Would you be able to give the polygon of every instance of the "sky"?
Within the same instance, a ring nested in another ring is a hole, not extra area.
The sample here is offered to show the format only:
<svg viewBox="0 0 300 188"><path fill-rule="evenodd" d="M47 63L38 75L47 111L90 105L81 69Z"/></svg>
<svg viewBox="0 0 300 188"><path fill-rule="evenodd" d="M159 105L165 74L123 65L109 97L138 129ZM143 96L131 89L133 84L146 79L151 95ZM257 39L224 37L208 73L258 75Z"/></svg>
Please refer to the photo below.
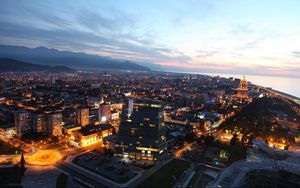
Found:
<svg viewBox="0 0 300 188"><path fill-rule="evenodd" d="M300 77L300 0L150 0L111 0L107 1L75 0L0 0L0 44L33 47L41 46L77 52L82 52L115 58L132 60L140 62L148 62L160 65L166 70L188 72L202 72L236 74L244 74Z"/></svg>

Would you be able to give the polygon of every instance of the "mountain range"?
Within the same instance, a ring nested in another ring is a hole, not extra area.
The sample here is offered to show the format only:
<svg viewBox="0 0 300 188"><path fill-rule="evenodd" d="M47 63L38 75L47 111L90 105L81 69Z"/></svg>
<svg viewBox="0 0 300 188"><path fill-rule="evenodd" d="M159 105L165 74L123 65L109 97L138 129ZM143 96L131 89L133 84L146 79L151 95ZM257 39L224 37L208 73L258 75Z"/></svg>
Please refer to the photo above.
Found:
<svg viewBox="0 0 300 188"><path fill-rule="evenodd" d="M17 60L22 62L26 62L34 64L51 66L63 66L78 70L121 70L144 71L150 71L150 68L138 64L138 63L127 60L114 59L110 57L101 56L88 54L84 53L80 53L68 51L60 51L56 49L51 49L43 47L31 48L20 46L14 46L0 45L0 58L8 58Z"/></svg>
<svg viewBox="0 0 300 188"><path fill-rule="evenodd" d="M0 72L23 72L42 71L63 72L75 71L76 70L63 66L54 66L40 65L23 62L14 59L6 58L0 58Z"/></svg>

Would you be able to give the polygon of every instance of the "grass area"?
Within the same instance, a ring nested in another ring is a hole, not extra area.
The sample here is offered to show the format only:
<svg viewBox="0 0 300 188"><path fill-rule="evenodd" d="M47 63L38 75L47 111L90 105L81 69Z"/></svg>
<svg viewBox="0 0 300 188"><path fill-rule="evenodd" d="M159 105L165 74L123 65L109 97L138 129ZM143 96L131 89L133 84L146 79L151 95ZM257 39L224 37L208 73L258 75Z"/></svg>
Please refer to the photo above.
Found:
<svg viewBox="0 0 300 188"><path fill-rule="evenodd" d="M66 174L62 173L57 177L56 183L56 187L59 188L66 188L67 187L67 183L68 177Z"/></svg>
<svg viewBox="0 0 300 188"><path fill-rule="evenodd" d="M21 152L22 151L18 148L14 147L14 146L0 140L0 155L6 154L20 154ZM16 152L17 150L17 153Z"/></svg>
<svg viewBox="0 0 300 188"><path fill-rule="evenodd" d="M137 188L172 188L175 182L174 183L173 176L175 176L177 180L180 177L184 170L185 170L190 167L190 163L187 161L177 159L173 159L173 160L161 168L144 181L139 185L138 184Z"/></svg>

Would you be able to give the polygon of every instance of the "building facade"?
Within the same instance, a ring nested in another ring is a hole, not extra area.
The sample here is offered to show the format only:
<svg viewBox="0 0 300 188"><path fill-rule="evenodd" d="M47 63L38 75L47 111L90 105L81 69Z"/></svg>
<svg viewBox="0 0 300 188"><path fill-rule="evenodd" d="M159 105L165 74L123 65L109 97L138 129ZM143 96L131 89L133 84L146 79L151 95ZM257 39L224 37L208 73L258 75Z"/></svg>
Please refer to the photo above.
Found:
<svg viewBox="0 0 300 188"><path fill-rule="evenodd" d="M30 112L24 110L20 110L15 112L15 121L16 133L18 136L22 136L23 134L28 133L32 131L32 117Z"/></svg>
<svg viewBox="0 0 300 188"><path fill-rule="evenodd" d="M103 124L99 125L90 125L83 127L79 130L73 131L71 134L70 144L77 147L84 147L98 143L101 143L103 139L104 138L110 135L112 135L113 131L113 127L109 124Z"/></svg>
<svg viewBox="0 0 300 188"><path fill-rule="evenodd" d="M37 133L47 132L47 126L46 115L43 113L34 113L33 116L33 130L36 134Z"/></svg>
<svg viewBox="0 0 300 188"><path fill-rule="evenodd" d="M62 114L60 113L57 113L53 114L49 114L48 117L48 130L49 134L54 136L58 136L62 135Z"/></svg>
<svg viewBox="0 0 300 188"><path fill-rule="evenodd" d="M89 124L89 108L80 108L82 109L77 109L76 112L76 124L81 126L85 126Z"/></svg>
<svg viewBox="0 0 300 188"><path fill-rule="evenodd" d="M128 110L130 103L126 103L123 107L121 123L119 129L116 142L116 146L115 150L116 156L138 160L157 160L161 159L164 155L166 151L166 128L164 124L164 115L163 106L160 101L145 99L138 99L133 102L132 111Z"/></svg>
<svg viewBox="0 0 300 188"><path fill-rule="evenodd" d="M99 118L100 122L104 123L111 120L111 105L107 103L102 103L104 104L100 104L99 109Z"/></svg>

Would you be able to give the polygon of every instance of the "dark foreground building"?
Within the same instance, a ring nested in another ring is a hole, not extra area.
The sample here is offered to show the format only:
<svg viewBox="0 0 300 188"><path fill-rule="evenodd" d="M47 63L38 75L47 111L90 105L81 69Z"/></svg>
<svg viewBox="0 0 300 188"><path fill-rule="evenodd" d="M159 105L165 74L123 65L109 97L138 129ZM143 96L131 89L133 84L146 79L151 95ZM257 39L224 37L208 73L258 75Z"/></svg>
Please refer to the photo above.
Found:
<svg viewBox="0 0 300 188"><path fill-rule="evenodd" d="M163 106L161 102L156 100L142 99L137 99L133 101L128 98L123 107L121 123L119 129L117 137L115 153L116 153L116 156L138 160L159 160L165 155L166 151L166 128L164 124L164 117Z"/></svg>
<svg viewBox="0 0 300 188"><path fill-rule="evenodd" d="M218 187L227 188L235 188L239 187L248 188L255 188L259 187L268 188L293 188L300 187L300 163L299 158L292 157L285 160L264 159L260 161L250 162L252 161L238 161L234 163L230 166L224 169L211 184L206 187L209 188L220 188Z"/></svg>

